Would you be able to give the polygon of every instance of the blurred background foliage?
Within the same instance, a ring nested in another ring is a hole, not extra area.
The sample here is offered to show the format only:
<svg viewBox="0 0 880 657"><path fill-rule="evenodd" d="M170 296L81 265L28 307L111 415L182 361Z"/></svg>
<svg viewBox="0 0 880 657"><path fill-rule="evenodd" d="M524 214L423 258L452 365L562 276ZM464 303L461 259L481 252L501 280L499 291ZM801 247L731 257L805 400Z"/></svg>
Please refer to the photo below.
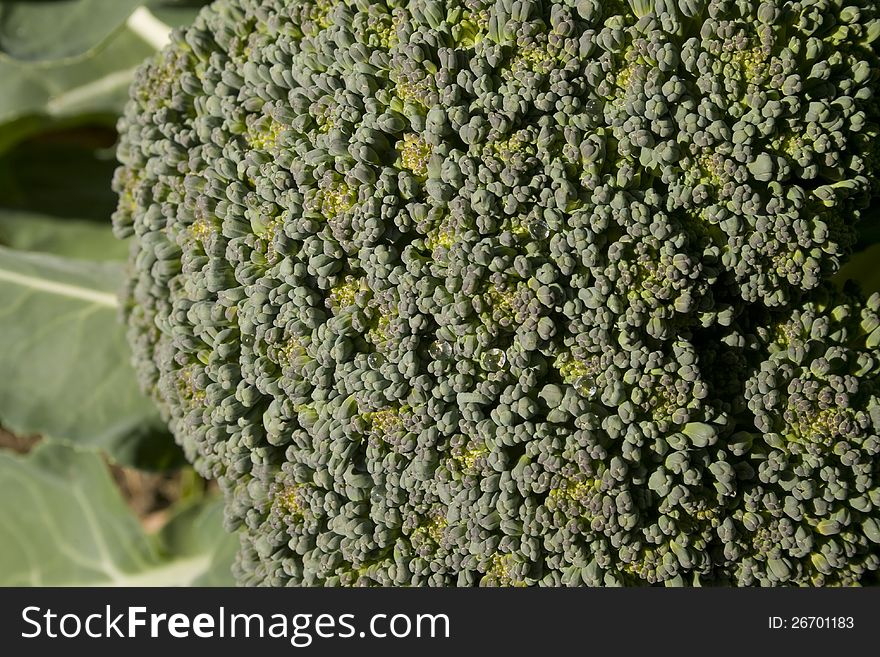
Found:
<svg viewBox="0 0 880 657"><path fill-rule="evenodd" d="M222 506L213 487L193 474L154 409L137 387L115 297L124 277L127 246L113 238L109 222L116 200L109 186L115 166L116 121L122 111L137 67L166 43L171 29L190 23L204 2L185 0L0 0L0 427L0 530L0 585L232 585L229 569L238 539L222 530Z"/></svg>

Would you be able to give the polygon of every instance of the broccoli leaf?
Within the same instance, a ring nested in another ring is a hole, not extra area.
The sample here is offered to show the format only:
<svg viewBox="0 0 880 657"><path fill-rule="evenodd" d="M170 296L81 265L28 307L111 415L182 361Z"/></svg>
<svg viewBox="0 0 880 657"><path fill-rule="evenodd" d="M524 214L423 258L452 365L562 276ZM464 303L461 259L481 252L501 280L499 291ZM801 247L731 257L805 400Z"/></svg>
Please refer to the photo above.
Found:
<svg viewBox="0 0 880 657"><path fill-rule="evenodd" d="M880 291L880 267L878 263L880 259L880 244L875 244L852 256L835 276L835 281L841 284L848 280L853 280L859 283L863 292L867 295Z"/></svg>
<svg viewBox="0 0 880 657"><path fill-rule="evenodd" d="M52 2L37 2L26 0L10 0L0 5L0 52L10 57L22 60L58 60L80 56L97 47L121 27L137 8L142 0L56 0Z"/></svg>
<svg viewBox="0 0 880 657"><path fill-rule="evenodd" d="M122 263L97 263L35 253L23 253L0 247L0 364L0 422L19 434L39 433L51 439L104 448L111 457L122 463L154 467L177 461L180 456L150 402L140 393L132 367L123 327L118 322L117 288L122 278Z"/></svg>
<svg viewBox="0 0 880 657"><path fill-rule="evenodd" d="M43 252L74 258L101 261L121 261L126 259L127 248L113 236L108 222L103 224L79 219L61 219L36 213L16 212L0 209L0 245L19 250Z"/></svg>
<svg viewBox="0 0 880 657"><path fill-rule="evenodd" d="M101 48L73 61L51 62L23 62L0 57L0 152L48 124L79 124L100 119L111 125L128 99L128 88L133 79L136 68L155 51L155 45L148 42L129 28L116 34Z"/></svg>
<svg viewBox="0 0 880 657"><path fill-rule="evenodd" d="M198 559L210 555L210 566L200 573L193 573L194 577L188 584L195 586L230 586L235 583L231 573L231 566L239 546L237 535L224 533L223 526L224 513L222 501L218 498L202 503L189 505L179 511L162 529L160 536L165 553L180 559L185 558Z"/></svg>
<svg viewBox="0 0 880 657"><path fill-rule="evenodd" d="M222 529L222 510L217 499L189 507L175 516L158 535L148 535L129 511L114 484L103 460L97 453L54 444L41 444L26 456L0 452L0 496L8 502L0 506L0 522L5 538L0 544L0 585L79 586L131 586L232 585L230 566L238 541Z"/></svg>
<svg viewBox="0 0 880 657"><path fill-rule="evenodd" d="M210 4L211 0L154 0L147 5L151 13L162 22L173 27L186 26L192 23L198 13L205 5Z"/></svg>

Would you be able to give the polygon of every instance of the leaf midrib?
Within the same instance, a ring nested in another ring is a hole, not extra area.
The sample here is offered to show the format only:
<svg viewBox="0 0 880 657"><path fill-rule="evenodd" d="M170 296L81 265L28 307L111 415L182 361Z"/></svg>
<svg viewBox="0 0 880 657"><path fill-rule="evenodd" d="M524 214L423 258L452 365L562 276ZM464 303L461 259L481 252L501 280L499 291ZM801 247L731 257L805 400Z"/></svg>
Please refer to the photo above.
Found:
<svg viewBox="0 0 880 657"><path fill-rule="evenodd" d="M0 267L0 280L29 289L59 296L86 301L102 307L116 308L120 305L117 296L107 292L103 292L77 285L39 278L31 275L23 274Z"/></svg>

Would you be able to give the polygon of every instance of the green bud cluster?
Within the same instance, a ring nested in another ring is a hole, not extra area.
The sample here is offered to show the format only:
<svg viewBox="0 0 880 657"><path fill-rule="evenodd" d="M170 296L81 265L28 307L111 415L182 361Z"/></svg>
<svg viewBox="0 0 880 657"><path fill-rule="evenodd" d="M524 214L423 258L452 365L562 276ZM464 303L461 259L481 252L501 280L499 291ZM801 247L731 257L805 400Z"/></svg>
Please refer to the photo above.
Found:
<svg viewBox="0 0 880 657"><path fill-rule="evenodd" d="M115 232L133 243L125 314L142 384L158 404L191 462L225 490L228 524L243 536L236 574L244 585L536 585L857 584L880 567L880 298L832 290L827 284L857 239L862 214L880 190L879 11L869 0L217 0L139 72L121 128Z"/></svg>

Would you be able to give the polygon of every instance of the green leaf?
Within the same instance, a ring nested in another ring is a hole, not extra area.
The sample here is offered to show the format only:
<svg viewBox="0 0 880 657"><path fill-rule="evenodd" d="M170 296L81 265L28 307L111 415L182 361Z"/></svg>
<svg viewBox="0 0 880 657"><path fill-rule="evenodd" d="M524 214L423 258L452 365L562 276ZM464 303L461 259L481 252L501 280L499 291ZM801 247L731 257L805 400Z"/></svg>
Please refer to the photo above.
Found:
<svg viewBox="0 0 880 657"><path fill-rule="evenodd" d="M122 26L140 4L142 0L59 0L36 2L28 0L6 0L0 7L0 52L9 57L28 61L65 59L79 56L97 47Z"/></svg>
<svg viewBox="0 0 880 657"><path fill-rule="evenodd" d="M124 276L122 263L95 263L42 254L17 252L0 246L0 373L0 423L19 434L40 434L54 440L103 448L120 463L157 467L177 460L179 454L149 400L140 392L132 366L123 326L119 323L116 291Z"/></svg>
<svg viewBox="0 0 880 657"><path fill-rule="evenodd" d="M189 26L194 20L201 8L209 4L213 0L154 0L148 3L148 7L151 12L159 21L172 27L176 27Z"/></svg>
<svg viewBox="0 0 880 657"><path fill-rule="evenodd" d="M875 244L852 256L834 277L835 282L841 284L848 280L857 281L865 294L869 295L880 291L880 252L880 244Z"/></svg>
<svg viewBox="0 0 880 657"><path fill-rule="evenodd" d="M187 557L196 558L209 554L211 558L209 567L200 575L191 580L190 586L230 586L235 584L231 574L231 565L235 558L239 547L237 536L223 533L224 513L222 500L215 498L210 501L189 505L177 513L163 528L160 535L164 551L179 558Z"/></svg>
<svg viewBox="0 0 880 657"><path fill-rule="evenodd" d="M114 484L103 460L96 453L53 444L41 444L25 457L0 451L0 498L6 502L0 506L0 530L5 538L0 543L0 586L152 586L231 585L231 559L238 542L235 535L223 531L219 499L192 507L180 514L158 535L148 535L128 509Z"/></svg>
<svg viewBox="0 0 880 657"><path fill-rule="evenodd" d="M128 90L138 66L156 51L156 43L150 43L129 28L117 33L99 49L73 61L42 63L22 62L0 58L0 151L51 124L77 124L99 120L110 123L119 115L128 99Z"/></svg>
<svg viewBox="0 0 880 657"><path fill-rule="evenodd" d="M100 261L125 261L128 249L125 244L113 236L109 220L103 223L73 219L60 219L44 215L9 211L0 209L0 246L4 246L17 250L42 252L73 258Z"/></svg>

